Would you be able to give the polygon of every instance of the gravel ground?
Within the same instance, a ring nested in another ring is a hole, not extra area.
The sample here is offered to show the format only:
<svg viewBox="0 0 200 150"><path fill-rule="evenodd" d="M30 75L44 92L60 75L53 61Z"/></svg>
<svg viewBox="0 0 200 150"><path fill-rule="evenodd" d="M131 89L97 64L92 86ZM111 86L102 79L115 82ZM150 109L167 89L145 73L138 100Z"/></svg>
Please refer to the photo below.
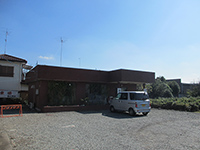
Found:
<svg viewBox="0 0 200 150"><path fill-rule="evenodd" d="M57 149L62 150L81 150L85 149L90 150L103 149L107 150L120 149L132 149L143 150L168 149L172 150L185 149L200 150L200 113L183 112L170 110L166 110L152 109L148 116L140 116L132 117L124 113L112 113L108 111L94 112L71 112L49 113L29 113L25 114L21 117L0 118L0 132L6 132L10 138L13 149L22 150L42 149L43 150L53 150Z"/></svg>

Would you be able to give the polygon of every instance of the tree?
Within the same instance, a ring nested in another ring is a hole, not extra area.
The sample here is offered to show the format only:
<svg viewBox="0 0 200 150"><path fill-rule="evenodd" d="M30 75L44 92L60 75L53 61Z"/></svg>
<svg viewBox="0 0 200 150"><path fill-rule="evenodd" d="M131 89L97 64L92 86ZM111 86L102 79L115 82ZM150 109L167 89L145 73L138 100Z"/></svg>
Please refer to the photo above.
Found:
<svg viewBox="0 0 200 150"><path fill-rule="evenodd" d="M157 78L159 79L163 82L166 82L166 79L162 76Z"/></svg>
<svg viewBox="0 0 200 150"><path fill-rule="evenodd" d="M171 81L169 82L168 83L169 87L172 89L172 93L174 97L178 97L180 92L180 88L179 84L175 81Z"/></svg>
<svg viewBox="0 0 200 150"><path fill-rule="evenodd" d="M153 98L164 97L168 98L166 97L173 97L172 90L166 82L165 78L163 76L161 77L157 77L155 80L155 82L148 86L147 89L148 92L150 97Z"/></svg>

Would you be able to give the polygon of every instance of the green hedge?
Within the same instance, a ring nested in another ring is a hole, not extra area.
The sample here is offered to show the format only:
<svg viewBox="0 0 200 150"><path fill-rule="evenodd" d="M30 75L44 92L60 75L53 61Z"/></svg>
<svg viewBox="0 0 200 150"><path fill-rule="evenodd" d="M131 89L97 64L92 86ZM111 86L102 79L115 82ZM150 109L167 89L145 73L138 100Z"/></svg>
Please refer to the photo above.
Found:
<svg viewBox="0 0 200 150"><path fill-rule="evenodd" d="M188 97L190 98L184 97L180 97L182 98L165 98L151 99L151 106L154 108L156 108L171 109L185 111L189 111L193 112L196 111L200 111L200 97Z"/></svg>

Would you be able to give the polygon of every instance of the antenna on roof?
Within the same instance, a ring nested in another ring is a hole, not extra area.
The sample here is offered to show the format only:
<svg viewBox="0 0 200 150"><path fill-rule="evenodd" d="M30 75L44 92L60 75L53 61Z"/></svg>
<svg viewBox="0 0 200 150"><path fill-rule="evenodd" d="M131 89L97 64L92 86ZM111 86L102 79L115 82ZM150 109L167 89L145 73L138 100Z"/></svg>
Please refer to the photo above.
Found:
<svg viewBox="0 0 200 150"><path fill-rule="evenodd" d="M61 44L61 48L60 61L60 66L62 66L62 53L63 41L62 37L60 38Z"/></svg>
<svg viewBox="0 0 200 150"><path fill-rule="evenodd" d="M61 44L61 48L60 59L60 66L62 66L62 53L63 43L65 42L62 38L61 36L60 40Z"/></svg>
<svg viewBox="0 0 200 150"><path fill-rule="evenodd" d="M6 29L6 32L5 43L5 47L4 54L6 54L7 41L8 31Z"/></svg>
<svg viewBox="0 0 200 150"><path fill-rule="evenodd" d="M81 67L81 58L79 58L79 67Z"/></svg>

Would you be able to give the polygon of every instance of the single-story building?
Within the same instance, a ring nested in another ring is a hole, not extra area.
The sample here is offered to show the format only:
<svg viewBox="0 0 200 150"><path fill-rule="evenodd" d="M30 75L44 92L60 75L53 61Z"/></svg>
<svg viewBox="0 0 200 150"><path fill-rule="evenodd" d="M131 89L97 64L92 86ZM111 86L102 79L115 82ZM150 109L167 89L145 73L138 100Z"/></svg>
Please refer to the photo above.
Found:
<svg viewBox="0 0 200 150"><path fill-rule="evenodd" d="M86 105L95 106L108 104L107 103L109 96L115 96L119 90L137 90L137 87L144 87L145 84L154 82L155 78L155 72L149 72L129 70L122 69L111 71L106 71L83 69L77 69L73 68L59 67L42 65L38 65L30 71L27 75L26 80L29 86L29 104L34 107L43 112L44 112L51 106L71 106L71 107L75 105L80 106Z"/></svg>

